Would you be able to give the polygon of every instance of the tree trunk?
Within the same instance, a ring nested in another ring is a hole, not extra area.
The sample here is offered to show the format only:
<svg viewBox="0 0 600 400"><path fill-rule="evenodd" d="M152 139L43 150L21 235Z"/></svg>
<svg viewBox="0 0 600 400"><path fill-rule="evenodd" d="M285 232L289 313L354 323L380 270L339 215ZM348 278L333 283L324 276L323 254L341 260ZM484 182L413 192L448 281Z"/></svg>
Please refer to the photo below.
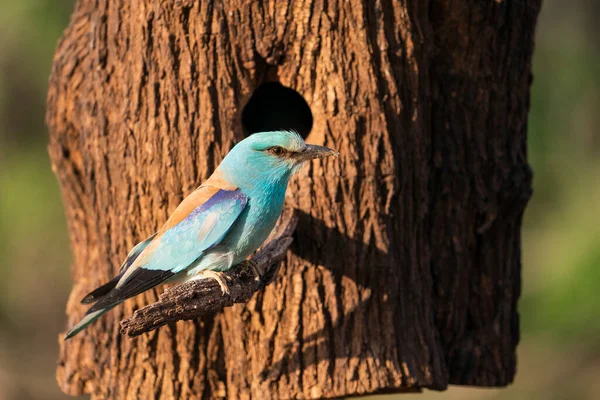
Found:
<svg viewBox="0 0 600 400"><path fill-rule="evenodd" d="M61 186L71 238L74 286L67 307L70 327L86 312L78 299L113 276L129 248L155 231L185 196L206 179L229 149L247 133L266 128L295 128L308 135L307 141L340 150L340 158L314 162L299 173L288 189L288 203L301 212L294 243L274 282L245 304L238 304L208 319L175 323L132 340L119 336L119 321L158 297L154 290L123 303L74 340L61 342L57 376L60 387L68 394L92 393L92 399L282 398L327 398L374 393L446 388L448 384L499 386L510 384L515 374L515 349L519 339L517 301L520 291L520 231L522 214L531 192L531 172L526 160L526 130L534 28L541 0L455 2L444 0L308 1L78 0L70 24L56 50L48 98L49 152ZM266 81L276 81L304 96L312 112L312 121L288 92L268 85L251 109L241 112L255 90Z"/></svg>

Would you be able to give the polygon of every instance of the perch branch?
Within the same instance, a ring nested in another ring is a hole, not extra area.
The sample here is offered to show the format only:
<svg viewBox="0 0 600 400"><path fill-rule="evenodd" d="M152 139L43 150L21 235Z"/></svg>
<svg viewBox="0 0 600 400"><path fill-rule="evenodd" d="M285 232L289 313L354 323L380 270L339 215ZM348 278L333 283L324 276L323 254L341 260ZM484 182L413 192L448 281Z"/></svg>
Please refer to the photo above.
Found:
<svg viewBox="0 0 600 400"><path fill-rule="evenodd" d="M188 282L167 288L160 296L158 301L134 312L132 316L121 321L120 333L133 337L158 328L169 323L181 320L189 320L217 312L236 303L247 302L256 291L260 290L272 282L279 268L280 262L284 259L286 252L293 240L291 236L295 230L298 218L293 209L285 209L276 227L264 246L253 255L252 260L264 271L260 278L256 279L252 271L248 268L241 265L236 266L224 274L230 290L230 294L223 294L219 285L214 279L205 279Z"/></svg>

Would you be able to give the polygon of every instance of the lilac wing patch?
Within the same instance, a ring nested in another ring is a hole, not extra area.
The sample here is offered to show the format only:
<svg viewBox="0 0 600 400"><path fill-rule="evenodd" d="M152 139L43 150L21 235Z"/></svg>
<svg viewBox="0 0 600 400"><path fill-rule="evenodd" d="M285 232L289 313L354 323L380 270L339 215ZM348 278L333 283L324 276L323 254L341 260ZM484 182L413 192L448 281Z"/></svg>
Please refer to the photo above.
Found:
<svg viewBox="0 0 600 400"><path fill-rule="evenodd" d="M221 203L234 202L239 201L241 210L243 210L247 202L247 198L240 189L232 190L234 191L220 189L220 190L207 200L204 204L199 207L195 208L184 220L190 220L195 219L197 215L207 211L215 206L217 206Z"/></svg>

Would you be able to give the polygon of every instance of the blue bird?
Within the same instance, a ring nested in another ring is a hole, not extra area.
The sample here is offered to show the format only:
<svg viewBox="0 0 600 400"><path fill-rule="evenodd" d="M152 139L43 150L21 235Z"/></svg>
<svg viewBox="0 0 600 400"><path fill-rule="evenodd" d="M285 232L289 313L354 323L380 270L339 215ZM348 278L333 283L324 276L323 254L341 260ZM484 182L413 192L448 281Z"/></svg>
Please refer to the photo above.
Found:
<svg viewBox="0 0 600 400"><path fill-rule="evenodd" d="M160 230L133 248L124 261L117 276L107 283L91 292L81 302L85 304L96 302L87 312L83 319L67 333L65 340L74 336L115 306L128 299L167 281L178 282L201 278L216 278L224 294L230 291L221 274L244 260L262 244L274 227L283 207L286 189L290 178L305 161L339 154L329 148L305 143L301 136L292 131L258 132L241 141L229 152L215 171L204 183L182 201Z"/></svg>

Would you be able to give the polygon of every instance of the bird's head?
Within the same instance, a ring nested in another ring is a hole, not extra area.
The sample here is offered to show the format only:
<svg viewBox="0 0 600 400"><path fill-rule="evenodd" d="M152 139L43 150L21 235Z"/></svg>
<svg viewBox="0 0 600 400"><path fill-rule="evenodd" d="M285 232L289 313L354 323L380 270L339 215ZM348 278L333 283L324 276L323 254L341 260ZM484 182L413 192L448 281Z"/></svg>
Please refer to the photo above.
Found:
<svg viewBox="0 0 600 400"><path fill-rule="evenodd" d="M242 188L270 183L281 184L286 184L291 175L299 169L304 162L318 158L322 158L339 154L338 152L323 146L306 144L300 135L293 131L282 131L262 132L253 134L240 142L230 151L222 162L219 168L231 182Z"/></svg>

